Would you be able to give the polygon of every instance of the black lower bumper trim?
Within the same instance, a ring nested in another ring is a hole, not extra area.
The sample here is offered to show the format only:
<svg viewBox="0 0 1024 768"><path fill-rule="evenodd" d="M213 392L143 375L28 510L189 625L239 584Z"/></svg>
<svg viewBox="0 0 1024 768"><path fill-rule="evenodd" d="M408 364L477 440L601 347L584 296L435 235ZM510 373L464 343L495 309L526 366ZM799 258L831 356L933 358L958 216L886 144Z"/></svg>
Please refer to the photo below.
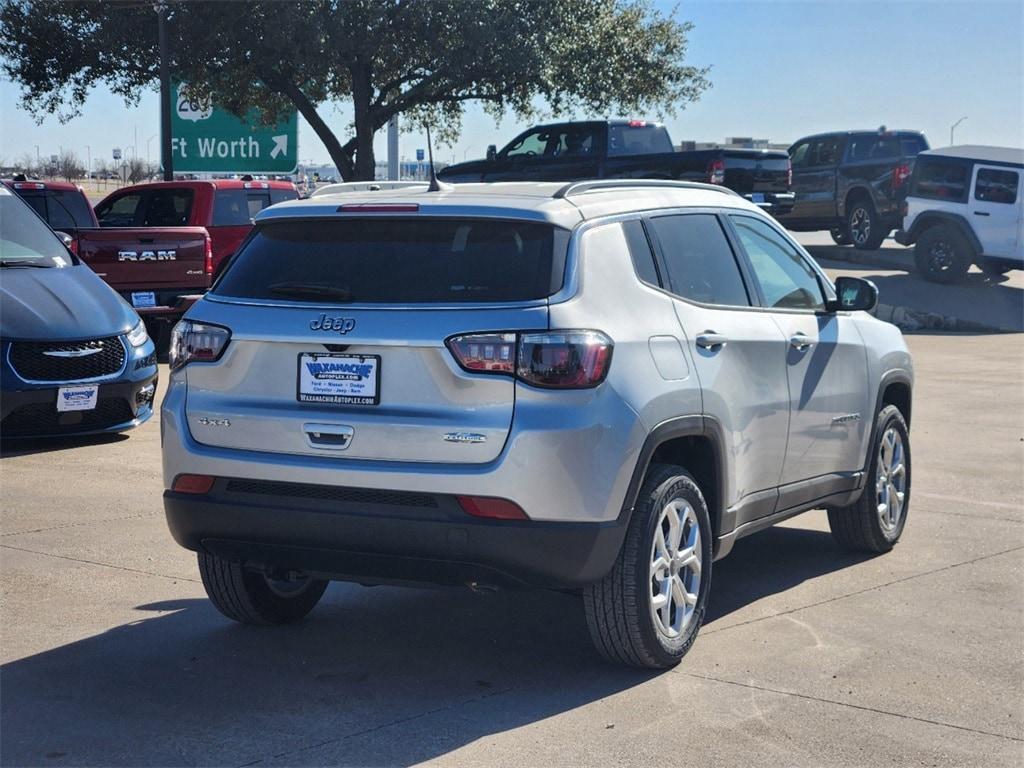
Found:
<svg viewBox="0 0 1024 768"><path fill-rule="evenodd" d="M259 568L299 570L334 579L367 583L422 582L445 584L475 583L498 586L575 587L598 580L609 571L620 549L625 531L625 521L608 523L572 523L475 519L463 512L451 495L433 495L436 506L412 505L231 493L226 490L233 481L219 479L210 494L200 496L164 491L164 505L169 528L176 541L190 550L203 550ZM391 501L400 501L402 492L395 491Z"/></svg>
<svg viewBox="0 0 1024 768"><path fill-rule="evenodd" d="M228 486L239 487L239 480L221 479L205 497L164 491L164 507L173 538L186 549L201 550L258 567L302 570L335 580L368 583L476 584L509 587L573 588L599 580L610 568L622 547L626 522L578 523L479 519L464 513L452 496L432 495L435 505L409 505L400 502L405 492L384 492L399 500L398 504L229 493Z"/></svg>

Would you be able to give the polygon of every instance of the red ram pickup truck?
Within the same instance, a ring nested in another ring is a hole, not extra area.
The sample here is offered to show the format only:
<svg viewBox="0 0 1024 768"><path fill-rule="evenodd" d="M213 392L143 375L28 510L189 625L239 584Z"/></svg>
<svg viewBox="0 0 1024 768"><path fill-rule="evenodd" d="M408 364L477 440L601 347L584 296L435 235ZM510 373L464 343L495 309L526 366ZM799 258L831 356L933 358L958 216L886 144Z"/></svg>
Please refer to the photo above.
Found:
<svg viewBox="0 0 1024 768"><path fill-rule="evenodd" d="M261 210L273 204L299 197L295 186L292 182L249 180L230 180L156 182L126 187L111 194L95 206L100 226L105 228L172 227L203 227L209 233L212 243L212 269L215 276L251 230L253 216Z"/></svg>

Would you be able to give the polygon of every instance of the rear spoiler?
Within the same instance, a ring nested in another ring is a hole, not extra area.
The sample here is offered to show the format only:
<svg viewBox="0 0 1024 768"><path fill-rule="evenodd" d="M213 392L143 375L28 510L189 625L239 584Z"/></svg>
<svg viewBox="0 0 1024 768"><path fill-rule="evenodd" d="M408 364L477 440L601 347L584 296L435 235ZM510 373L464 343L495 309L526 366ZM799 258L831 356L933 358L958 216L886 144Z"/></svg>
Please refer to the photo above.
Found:
<svg viewBox="0 0 1024 768"><path fill-rule="evenodd" d="M346 182L330 184L320 187L311 193L309 197L318 197L328 195L351 193L362 193L389 190L420 188L427 188L429 182L411 181L361 181L359 182Z"/></svg>

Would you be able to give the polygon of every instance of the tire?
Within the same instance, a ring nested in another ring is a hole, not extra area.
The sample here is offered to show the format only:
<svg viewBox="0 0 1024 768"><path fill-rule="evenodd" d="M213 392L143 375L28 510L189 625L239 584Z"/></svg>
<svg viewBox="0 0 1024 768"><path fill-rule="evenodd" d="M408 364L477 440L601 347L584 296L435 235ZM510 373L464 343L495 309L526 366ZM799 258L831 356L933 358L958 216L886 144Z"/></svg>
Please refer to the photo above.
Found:
<svg viewBox="0 0 1024 768"><path fill-rule="evenodd" d="M859 499L851 506L827 509L829 525L834 538L841 547L850 551L881 553L891 550L902 534L906 523L911 491L911 456L909 436L905 421L898 408L890 404L879 412L872 444L870 467L864 491ZM903 465L902 473L893 473L897 462Z"/></svg>
<svg viewBox="0 0 1024 768"><path fill-rule="evenodd" d="M203 552L198 552L198 561L202 582L209 598L218 610L228 618L244 624L263 625L275 625L295 622L306 616L318 602L326 589L327 581L307 577L297 583L288 581L270 581L263 573L245 568L242 564Z"/></svg>
<svg viewBox="0 0 1024 768"><path fill-rule="evenodd" d="M831 228L830 234L835 244L842 246L848 245L852 242L850 238L849 232L846 226Z"/></svg>
<svg viewBox="0 0 1024 768"><path fill-rule="evenodd" d="M915 264L918 271L926 280L939 283L951 283L961 280L968 271L973 258L973 249L961 233L953 227L945 224L940 224L927 228L918 238L914 252Z"/></svg>
<svg viewBox="0 0 1024 768"><path fill-rule="evenodd" d="M881 220L871 202L866 198L860 197L854 199L849 205L847 209L846 230L854 247L859 250L874 250L880 247L888 233L884 228Z"/></svg>
<svg viewBox="0 0 1024 768"><path fill-rule="evenodd" d="M596 650L609 661L630 666L655 669L671 667L679 663L695 641L706 610L711 580L712 538L708 509L700 489L690 474L680 467L672 465L650 465L619 554L610 572L601 581L585 586L583 595L587 625ZM673 538L672 511L678 522L679 535ZM666 595L666 604L660 610L653 604ZM672 563L655 570L654 559Z"/></svg>

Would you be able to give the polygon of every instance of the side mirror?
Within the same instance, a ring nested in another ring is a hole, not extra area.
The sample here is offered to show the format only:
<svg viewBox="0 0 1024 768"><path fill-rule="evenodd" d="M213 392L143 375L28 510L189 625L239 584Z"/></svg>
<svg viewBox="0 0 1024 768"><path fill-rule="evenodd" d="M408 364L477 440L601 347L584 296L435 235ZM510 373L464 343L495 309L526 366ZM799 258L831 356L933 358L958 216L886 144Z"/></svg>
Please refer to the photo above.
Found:
<svg viewBox="0 0 1024 768"><path fill-rule="evenodd" d="M492 144L487 146L486 158L488 162L492 162L496 160L497 150L496 145Z"/></svg>
<svg viewBox="0 0 1024 768"><path fill-rule="evenodd" d="M843 276L836 279L835 284L837 298L828 302L826 309L831 312L844 311L870 311L875 308L878 302L878 290L873 282L855 277Z"/></svg>

